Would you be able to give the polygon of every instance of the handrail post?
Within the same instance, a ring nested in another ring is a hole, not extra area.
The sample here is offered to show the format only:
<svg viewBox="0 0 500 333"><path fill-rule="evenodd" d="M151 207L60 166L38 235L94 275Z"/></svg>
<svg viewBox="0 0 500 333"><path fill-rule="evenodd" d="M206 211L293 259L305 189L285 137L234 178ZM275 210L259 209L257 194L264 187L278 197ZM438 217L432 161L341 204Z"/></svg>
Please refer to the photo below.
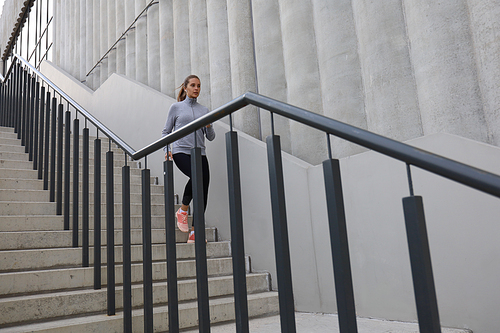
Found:
<svg viewBox="0 0 500 333"><path fill-rule="evenodd" d="M124 333L132 333L132 306L131 283L131 223L130 180L130 167L126 165L122 167L122 213L123 225L122 229L123 245L123 301L124 323Z"/></svg>
<svg viewBox="0 0 500 333"><path fill-rule="evenodd" d="M64 108L63 104L58 104L57 129L57 151L55 155L57 156L57 179L56 202L56 215L62 215L62 201L63 175L63 139L64 141L63 134L63 122Z"/></svg>
<svg viewBox="0 0 500 333"><path fill-rule="evenodd" d="M116 310L115 307L115 268L114 245L114 171L113 152L111 149L111 144L109 144L110 148L106 154L106 223L106 231L107 241L106 245L107 253L107 315L115 315Z"/></svg>
<svg viewBox="0 0 500 333"><path fill-rule="evenodd" d="M226 146L229 202L230 213L231 235L231 242L233 270L233 278L235 305L236 332L240 333L249 333L247 293L246 282L245 252L244 247L243 222L241 196L240 171L239 166L238 137L235 131L226 132Z"/></svg>
<svg viewBox="0 0 500 333"><path fill-rule="evenodd" d="M150 170L146 168L142 170L142 231L143 245L143 284L144 306L144 332L149 333L153 333L153 309L152 280L153 282L152 273L152 250L151 227L151 207Z"/></svg>
<svg viewBox="0 0 500 333"><path fill-rule="evenodd" d="M198 308L199 333L210 333L210 319L208 285L208 276L206 250L205 235L204 203L203 182L202 161L201 148L191 148L191 166L192 180L194 217L195 241L196 267L197 288Z"/></svg>
<svg viewBox="0 0 500 333"><path fill-rule="evenodd" d="M179 332L178 296L177 285L177 268L176 247L175 224L174 191L173 165L173 161L169 160L163 162L164 178L165 222L166 235L167 271L168 303L168 310L169 332Z"/></svg>
<svg viewBox="0 0 500 333"><path fill-rule="evenodd" d="M94 289L101 289L101 141L98 137L94 141Z"/></svg>
<svg viewBox="0 0 500 333"><path fill-rule="evenodd" d="M82 161L82 267L89 267L89 129L85 123L85 127L83 130L83 135L82 142L83 140ZM77 188L80 185L76 184Z"/></svg>
<svg viewBox="0 0 500 333"><path fill-rule="evenodd" d="M33 145L34 123L34 119L35 115L34 112L35 94L35 90L36 80L35 76L31 76L31 86L29 99L28 118L27 128L28 132L27 139L27 146L29 157L29 161L33 161Z"/></svg>
<svg viewBox="0 0 500 333"><path fill-rule="evenodd" d="M348 243L344 204L339 161L335 159L330 159L323 162L323 166L325 183L325 188L329 225L331 249L333 262L335 286L338 316L340 332L357 333L357 328L355 306Z"/></svg>
<svg viewBox="0 0 500 333"><path fill-rule="evenodd" d="M37 170L38 166L38 156L39 134L39 127L40 105L40 82L35 82L34 107L33 130L32 132L33 136L32 146L33 166L33 170Z"/></svg>
<svg viewBox="0 0 500 333"><path fill-rule="evenodd" d="M46 104L45 99L46 95L44 86L42 86L40 96L40 108L39 123L40 121L39 128L39 136L38 140L39 144L38 149L38 167L37 165L38 173L38 179L43 179L43 165L44 159L43 161L44 153L44 132L45 126L44 122L45 118L45 106Z"/></svg>
<svg viewBox="0 0 500 333"><path fill-rule="evenodd" d="M49 187L49 155L50 135L50 116L51 110L50 106L51 100L51 95L49 91L47 91L46 103L45 124L45 145L43 171L43 189L48 191Z"/></svg>
<svg viewBox="0 0 500 333"><path fill-rule="evenodd" d="M70 159L71 157L70 152L71 150L70 143L71 113L68 109L65 113L64 143L64 215L64 230L70 230L70 166L71 162Z"/></svg>
<svg viewBox="0 0 500 333"><path fill-rule="evenodd" d="M267 144L269 174L271 198L275 253L275 258L277 271L280 315L281 329L281 333L291 333L296 332L296 327L294 313L294 304L292 284L290 256L286 212L283 173L280 141L279 136L274 135L266 138Z"/></svg>
<svg viewBox="0 0 500 333"><path fill-rule="evenodd" d="M415 298L420 332L436 333L440 333L441 331L437 300L433 275L432 268L429 244L423 206L423 201L421 196L411 196L403 198L404 213L409 251Z"/></svg>
<svg viewBox="0 0 500 333"><path fill-rule="evenodd" d="M78 247L78 243L79 219L79 119L75 118L73 121L73 203L72 201L73 209L73 227L72 229L73 239L72 243L73 247Z"/></svg>

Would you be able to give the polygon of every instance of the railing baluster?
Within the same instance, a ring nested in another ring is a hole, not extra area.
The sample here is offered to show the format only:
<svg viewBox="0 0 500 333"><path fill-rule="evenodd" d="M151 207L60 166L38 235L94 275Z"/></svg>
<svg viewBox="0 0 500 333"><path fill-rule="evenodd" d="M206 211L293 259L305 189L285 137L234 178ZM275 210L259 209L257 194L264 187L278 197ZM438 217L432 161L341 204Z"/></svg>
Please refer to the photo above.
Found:
<svg viewBox="0 0 500 333"><path fill-rule="evenodd" d="M106 246L107 250L107 315L115 315L115 272L114 241L114 172L113 152L111 149L111 144L110 142L108 151L106 154L106 230L107 242Z"/></svg>
<svg viewBox="0 0 500 333"><path fill-rule="evenodd" d="M45 148L44 155L43 178L43 189L48 191L49 187L49 157L50 149L49 151L50 139L50 126L51 116L50 118L51 110L50 106L51 100L51 92L47 91L45 121ZM51 151L53 152L56 150L54 149ZM51 200L52 203L55 200ZM54 105L55 107L55 102Z"/></svg>
<svg viewBox="0 0 500 333"><path fill-rule="evenodd" d="M44 159L43 161L44 153L44 138L45 123L44 125L45 115L45 88L46 87L42 86L40 96L40 115L39 117L40 121L39 128L39 132L38 163L38 179L43 179L43 167Z"/></svg>
<svg viewBox="0 0 500 333"><path fill-rule="evenodd" d="M64 215L64 230L70 230L70 176L71 154L70 156L71 149L70 145L71 113L68 109L65 113L64 151Z"/></svg>
<svg viewBox="0 0 500 333"><path fill-rule="evenodd" d="M415 298L420 332L440 333L441 331L437 301L432 269L431 259L426 227L422 197L420 196L411 196L403 198L403 203L408 245L409 251L412 274Z"/></svg>
<svg viewBox="0 0 500 333"><path fill-rule="evenodd" d="M37 170L38 166L38 156L39 134L39 125L40 103L40 82L35 82L34 105L33 129L32 133L33 139L32 146L33 166L33 170Z"/></svg>
<svg viewBox="0 0 500 333"><path fill-rule="evenodd" d="M33 161L33 145L34 123L34 112L35 92L36 78L33 76L32 78L31 76L30 89L28 115L28 128L27 126L28 134L28 139L27 137L28 142L27 145L29 157L29 161Z"/></svg>
<svg viewBox="0 0 500 333"><path fill-rule="evenodd" d="M63 120L64 108L63 104L58 104L57 129L57 150L56 154L57 158L57 179L56 202L56 211L57 215L62 215L62 207L63 169Z"/></svg>
<svg viewBox="0 0 500 333"><path fill-rule="evenodd" d="M143 249L143 283L144 305L144 332L149 333L153 333L153 309L152 286L152 255L151 224L151 206L150 171L145 164L145 169L142 170L142 221L143 225L142 227Z"/></svg>
<svg viewBox="0 0 500 333"><path fill-rule="evenodd" d="M208 276L205 236L204 201L202 162L201 147L191 149L191 162L192 178L193 200L195 239L196 267L197 285L198 310L199 326L199 332L210 333L210 318L209 305L208 282Z"/></svg>
<svg viewBox="0 0 500 333"><path fill-rule="evenodd" d="M169 332L179 332L178 296L177 285L177 270L176 247L175 224L174 191L173 168L173 161L169 160L163 162L164 170L164 189L165 211L166 246L167 262L168 311Z"/></svg>
<svg viewBox="0 0 500 333"><path fill-rule="evenodd" d="M98 137L94 141L94 289L101 289L101 141Z"/></svg>
<svg viewBox="0 0 500 333"><path fill-rule="evenodd" d="M79 215L79 119L75 118L73 121L73 203L72 201L73 209L73 226L72 230L73 238L72 243L73 247L78 247Z"/></svg>
<svg viewBox="0 0 500 333"><path fill-rule="evenodd" d="M122 228L123 240L123 301L124 323L124 333L132 333L132 306L131 283L131 216L130 211L131 207L130 200L130 167L126 164L122 169L122 212L123 224Z"/></svg>
<svg viewBox="0 0 500 333"><path fill-rule="evenodd" d="M237 333L249 333L247 295L246 280L245 254L244 249L243 222L241 196L240 171L239 166L238 137L236 132L232 131L226 134L226 149L227 161L228 185L231 231L231 242L233 270L233 278L235 305L236 329Z"/></svg>
<svg viewBox="0 0 500 333"><path fill-rule="evenodd" d="M296 332L296 328L294 314L294 303L292 285L289 247L286 212L283 175L280 141L279 136L274 135L267 137L267 141L268 161L271 197L273 226L274 236L276 265L277 271L280 315L281 327L281 331L284 333Z"/></svg>
<svg viewBox="0 0 500 333"><path fill-rule="evenodd" d="M353 333L357 332L357 328L355 306L348 243L344 204L339 161L335 159L330 159L323 162L324 178L330 234L330 239L334 271L334 275L337 305L338 316L340 332L346 332Z"/></svg>
<svg viewBox="0 0 500 333"><path fill-rule="evenodd" d="M85 127L83 131L82 170L82 267L89 267L89 129L85 121ZM78 190L78 184L76 184L77 188Z"/></svg>
<svg viewBox="0 0 500 333"><path fill-rule="evenodd" d="M23 86L22 105L21 128L20 137L21 141L21 145L25 147L25 153L29 152L26 150L27 141L26 135L27 131L27 108L29 91L29 87L28 80L29 76L26 70L24 68L23 73Z"/></svg>

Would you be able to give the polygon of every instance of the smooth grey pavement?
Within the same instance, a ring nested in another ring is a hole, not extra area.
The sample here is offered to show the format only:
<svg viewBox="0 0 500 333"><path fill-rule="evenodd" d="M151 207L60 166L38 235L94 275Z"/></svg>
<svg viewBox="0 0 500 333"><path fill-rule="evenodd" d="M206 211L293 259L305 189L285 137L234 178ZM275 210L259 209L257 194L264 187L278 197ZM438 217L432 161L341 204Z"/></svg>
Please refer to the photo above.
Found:
<svg viewBox="0 0 500 333"><path fill-rule="evenodd" d="M337 315L328 314L306 313L297 312L295 315L297 332L304 333L320 333L325 332L334 333L339 332ZM374 319L358 318L358 333L419 333L418 324L414 323L407 323L391 321L386 321ZM279 316L272 316L260 318L250 320L250 332L271 333L281 332L279 320ZM229 324L215 325L211 327L211 333L223 333L236 332L234 323ZM464 329L448 329L443 328L441 333L472 333L472 331ZM199 331L196 329L194 330L182 331L185 333L194 333Z"/></svg>

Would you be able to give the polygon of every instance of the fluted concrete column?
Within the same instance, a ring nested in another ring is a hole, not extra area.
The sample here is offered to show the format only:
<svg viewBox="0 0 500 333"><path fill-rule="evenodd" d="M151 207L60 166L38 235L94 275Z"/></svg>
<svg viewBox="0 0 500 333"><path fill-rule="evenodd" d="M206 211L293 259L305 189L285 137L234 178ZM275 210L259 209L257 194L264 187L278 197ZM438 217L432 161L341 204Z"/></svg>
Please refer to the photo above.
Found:
<svg viewBox="0 0 500 333"><path fill-rule="evenodd" d="M136 21L136 80L144 84L148 85L148 58L147 29L147 14L146 12ZM135 18L140 14L147 4L146 0L135 0Z"/></svg>
<svg viewBox="0 0 500 333"><path fill-rule="evenodd" d="M116 73L126 75L126 43L125 37L119 41L116 46ZM121 37L126 28L125 15L125 8L126 4L120 0L116 7L116 29L115 40Z"/></svg>
<svg viewBox="0 0 500 333"><path fill-rule="evenodd" d="M79 1L80 11L80 22L79 50L80 60L79 77L82 82L86 81L86 47L87 43L86 36L86 24L87 20L86 9L86 5L87 1Z"/></svg>
<svg viewBox="0 0 500 333"><path fill-rule="evenodd" d="M364 107L364 99L360 61L357 52L358 46L351 0L339 0L334 2L327 0L312 0L317 48L318 52L318 62L321 75L321 92L324 115L351 125L366 129L367 125L366 115ZM358 153L363 149L359 146L352 144L344 140L332 137L332 152L335 158L344 157Z"/></svg>
<svg viewBox="0 0 500 333"><path fill-rule="evenodd" d="M147 63L148 67L148 84L150 87L159 91L161 90L161 75L162 73L160 69L160 47L159 24L159 3L155 3L149 8L147 12L147 44L148 50L147 55L148 59Z"/></svg>
<svg viewBox="0 0 500 333"><path fill-rule="evenodd" d="M403 9L401 0L389 0L381 2L373 2L362 0L353 0L354 17L355 17L359 42L359 54L364 84L365 102L368 130L402 141L421 136L422 132L416 89L412 66L410 59L408 38L406 33Z"/></svg>
<svg viewBox="0 0 500 333"><path fill-rule="evenodd" d="M319 70L314 30L312 4L310 0L279 0L284 54L288 93L288 103L298 106L323 115ZM313 164L318 164L327 158L326 135L296 122L291 122L290 127L292 142L292 150L294 155Z"/></svg>
<svg viewBox="0 0 500 333"><path fill-rule="evenodd" d="M424 134L430 134L438 132L446 132L485 142L487 141L487 131L477 75L477 67L473 56L474 52L466 0L446 0L442 1L420 0L404 0L404 6L406 10L407 29L411 45L411 53L417 87Z"/></svg>
<svg viewBox="0 0 500 333"><path fill-rule="evenodd" d="M62 19L61 4L61 0L57 0L53 2L54 24L55 29L52 29L53 35L53 47L54 61L57 66L61 67L61 56L62 38L61 34L62 30Z"/></svg>
<svg viewBox="0 0 500 333"><path fill-rule="evenodd" d="M476 61L478 68L479 81L482 95L483 106L488 127L489 138L487 142L500 146L500 60L499 56L500 52L500 44L498 41L498 33L500 30L500 8L498 0L469 0L468 4L471 26L473 34Z"/></svg>
<svg viewBox="0 0 500 333"><path fill-rule="evenodd" d="M281 31L279 7L278 0L252 0L255 43L256 62L259 93L287 103L287 91L282 38ZM290 123L288 119L275 114L274 118L275 124L275 133L280 135L282 148L286 152L291 153ZM265 110L260 110L262 133L263 139L271 134L271 117L269 111Z"/></svg>
<svg viewBox="0 0 500 333"><path fill-rule="evenodd" d="M174 30L175 74L175 82L176 86L181 85L186 77L191 74L191 69L189 31L189 10L188 1L173 1Z"/></svg>
<svg viewBox="0 0 500 333"><path fill-rule="evenodd" d="M238 96L248 91L257 92L257 86L254 50L253 28L251 19L252 15L251 3L250 0L227 0L228 14L229 42L230 47L232 88L233 98ZM259 112L256 107L250 106L234 114L234 123L235 127L256 138L260 138Z"/></svg>
<svg viewBox="0 0 500 333"><path fill-rule="evenodd" d="M68 52L67 45L67 34L63 32L67 31L68 27L67 22L68 24L66 8L68 3L67 1L61 1L60 7L61 27L60 25L61 32L59 36L60 36L60 66L63 70L67 71L67 56Z"/></svg>
<svg viewBox="0 0 500 333"><path fill-rule="evenodd" d="M161 88L161 92L171 97L175 98L175 69L174 46L174 37L173 14L173 0L165 0L159 2L159 14L160 54Z"/></svg>
<svg viewBox="0 0 500 333"><path fill-rule="evenodd" d="M81 80L80 73L80 0L71 0L71 16L72 24L71 22L72 30L72 40L71 42L73 50L72 55L72 62L71 66L72 70L72 74L76 79Z"/></svg>
<svg viewBox="0 0 500 333"><path fill-rule="evenodd" d="M94 43L93 39L94 35L93 31L94 25L94 14L93 16L94 11L93 9L94 5L93 0L86 0L86 45L85 52L86 50L85 65L85 76L94 65L93 59L94 47ZM93 80L94 76L91 72L90 75L86 77L86 83L88 87L93 87Z"/></svg>
<svg viewBox="0 0 500 333"><path fill-rule="evenodd" d="M107 21L108 17L108 0L101 0L100 5L100 13L101 17L100 24L100 30L99 32L101 36L100 39L100 51L99 58L103 56L105 52L107 52L109 46L108 43L108 25ZM102 60L100 67L100 85L105 82L109 75L108 70L108 62L109 62L107 58Z"/></svg>
<svg viewBox="0 0 500 333"><path fill-rule="evenodd" d="M207 12L208 34L208 43L210 66L210 82L211 100L212 108L216 108L232 100L232 89L231 80L230 61L229 38L227 15L227 0L206 0Z"/></svg>
<svg viewBox="0 0 500 333"><path fill-rule="evenodd" d="M97 63L101 56L100 50L101 50L100 34L101 26L100 22L101 18L100 13L100 0L93 0L93 46L94 44L93 51L93 67ZM92 74L93 78L92 80L93 84L92 88L97 89L100 84L100 72L101 64L93 70Z"/></svg>
<svg viewBox="0 0 500 333"><path fill-rule="evenodd" d="M136 28L134 27L126 33L126 74L128 78L135 79L136 77L136 42L135 44L136 36ZM126 29L134 21L135 17L135 0L125 0L125 15Z"/></svg>
<svg viewBox="0 0 500 333"><path fill-rule="evenodd" d="M207 19L206 0L189 0L189 17L190 33L191 67L192 73L196 75L200 78L202 86L202 92L197 101L211 109L210 71L210 67L208 47L208 34Z"/></svg>
<svg viewBox="0 0 500 333"><path fill-rule="evenodd" d="M108 0L108 43L107 50L115 43L116 39L116 6L123 6L120 0L117 5L116 0ZM112 49L108 55L108 78L111 74L116 72L116 49Z"/></svg>

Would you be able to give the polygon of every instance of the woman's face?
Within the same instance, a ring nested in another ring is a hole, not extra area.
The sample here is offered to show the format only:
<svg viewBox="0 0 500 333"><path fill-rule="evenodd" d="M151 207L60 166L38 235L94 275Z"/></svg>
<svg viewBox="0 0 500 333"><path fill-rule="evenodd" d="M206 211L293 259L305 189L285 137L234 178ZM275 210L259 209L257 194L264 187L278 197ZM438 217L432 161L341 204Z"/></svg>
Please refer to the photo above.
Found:
<svg viewBox="0 0 500 333"><path fill-rule="evenodd" d="M186 89L187 96L190 98L197 98L199 95L201 89L201 85L200 81L196 78L191 78L188 82Z"/></svg>

